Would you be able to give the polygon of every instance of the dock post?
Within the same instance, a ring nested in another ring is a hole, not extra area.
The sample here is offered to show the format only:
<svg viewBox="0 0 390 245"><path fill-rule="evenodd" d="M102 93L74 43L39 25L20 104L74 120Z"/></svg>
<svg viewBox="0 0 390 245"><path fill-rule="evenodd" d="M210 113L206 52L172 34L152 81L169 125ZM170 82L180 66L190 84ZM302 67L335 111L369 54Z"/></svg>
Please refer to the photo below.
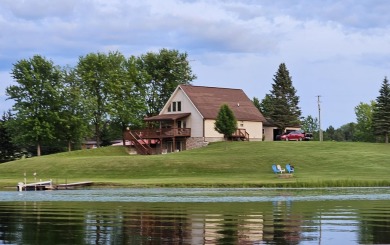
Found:
<svg viewBox="0 0 390 245"><path fill-rule="evenodd" d="M23 191L24 182L23 184L23 182L19 182L17 187L18 191Z"/></svg>

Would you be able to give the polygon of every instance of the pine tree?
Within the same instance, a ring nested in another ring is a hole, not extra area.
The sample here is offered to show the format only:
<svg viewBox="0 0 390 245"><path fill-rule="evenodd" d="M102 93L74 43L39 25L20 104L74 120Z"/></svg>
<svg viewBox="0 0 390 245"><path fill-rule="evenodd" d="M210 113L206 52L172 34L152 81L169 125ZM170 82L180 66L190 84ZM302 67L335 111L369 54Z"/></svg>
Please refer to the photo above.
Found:
<svg viewBox="0 0 390 245"><path fill-rule="evenodd" d="M237 127L237 122L233 112L229 107L227 104L223 104L220 109L218 113L217 118L215 122L215 126L214 129L218 132L224 135L225 138L231 137L234 132L236 131Z"/></svg>
<svg viewBox="0 0 390 245"><path fill-rule="evenodd" d="M293 86L291 78L285 64L283 62L279 67L277 72L274 76L271 93L266 96L269 96L267 105L270 105L267 113L278 127L284 132L287 126L299 126L300 124L301 111L298 105L299 103L299 96L296 95L296 90Z"/></svg>
<svg viewBox="0 0 390 245"><path fill-rule="evenodd" d="M379 95L376 100L376 104L374 107L373 116L373 120L372 122L375 135L382 136L384 137L385 141L385 143L388 143L388 139L390 130L390 86L386 76L385 77L380 90Z"/></svg>

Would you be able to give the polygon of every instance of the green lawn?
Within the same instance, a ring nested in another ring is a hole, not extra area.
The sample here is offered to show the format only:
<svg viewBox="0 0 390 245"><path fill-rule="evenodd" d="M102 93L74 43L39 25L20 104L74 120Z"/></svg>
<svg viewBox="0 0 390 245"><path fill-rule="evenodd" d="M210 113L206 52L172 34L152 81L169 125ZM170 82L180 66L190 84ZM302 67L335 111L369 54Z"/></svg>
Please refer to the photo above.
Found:
<svg viewBox="0 0 390 245"><path fill-rule="evenodd" d="M17 182L23 181L26 172L27 182L34 182L33 172L37 172L37 179L47 180L51 179L55 182L60 183L80 181L93 181L97 184L117 186L127 186L212 187L274 187L278 186L305 187L350 186L390 186L390 144L323 142L316 142L224 142L214 143L204 148L163 155L144 156L127 154L126 148L120 147L110 147L64 153L21 160L0 164L0 187L16 186ZM271 167L273 163L282 164L290 163L295 166L295 173L292 179L280 179L272 171Z"/></svg>

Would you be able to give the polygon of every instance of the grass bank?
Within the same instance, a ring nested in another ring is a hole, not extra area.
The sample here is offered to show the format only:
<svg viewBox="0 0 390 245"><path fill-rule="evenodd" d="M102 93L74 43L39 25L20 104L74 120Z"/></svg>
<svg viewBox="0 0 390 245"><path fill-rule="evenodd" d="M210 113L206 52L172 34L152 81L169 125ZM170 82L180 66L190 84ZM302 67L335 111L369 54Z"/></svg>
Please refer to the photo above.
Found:
<svg viewBox="0 0 390 245"><path fill-rule="evenodd" d="M361 143L319 142L219 142L200 149L163 155L144 156L128 154L125 147L110 147L64 153L21 160L0 164L0 187L15 186L17 182L23 181L25 172L28 183L34 181L33 173L37 174L35 178L45 180L51 179L55 182L60 183L82 181L93 181L98 184L109 186L126 186L149 187L157 186L174 187L300 187L367 186L390 186L390 145L384 144ZM271 166L274 162L283 165L290 163L295 166L296 171L293 178L283 179L277 177L272 171Z"/></svg>

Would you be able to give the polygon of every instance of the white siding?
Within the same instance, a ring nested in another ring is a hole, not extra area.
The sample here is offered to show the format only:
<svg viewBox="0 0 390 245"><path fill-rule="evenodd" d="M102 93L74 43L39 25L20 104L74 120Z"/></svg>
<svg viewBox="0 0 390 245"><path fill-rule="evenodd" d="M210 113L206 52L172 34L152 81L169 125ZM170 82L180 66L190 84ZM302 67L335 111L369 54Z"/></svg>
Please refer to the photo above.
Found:
<svg viewBox="0 0 390 245"><path fill-rule="evenodd" d="M261 141L262 139L262 129L263 127L262 122L241 121L238 121L237 124L238 128L246 129L247 133L249 133L249 140L256 141ZM223 135L214 130L214 126L215 120L206 120L205 123L205 137L207 141L218 141L223 140Z"/></svg>
<svg viewBox="0 0 390 245"><path fill-rule="evenodd" d="M216 131L214 129L215 120L208 119L206 120L205 121L205 141L212 142L218 141L222 141L224 140L224 136Z"/></svg>
<svg viewBox="0 0 390 245"><path fill-rule="evenodd" d="M262 132L263 126L262 122L243 121L239 121L238 124L238 128L242 128L247 130L246 131L249 135L249 140L256 141L261 141L262 139ZM241 126L242 125L244 126Z"/></svg>
<svg viewBox="0 0 390 245"><path fill-rule="evenodd" d="M176 92L170 99L166 105L163 109L160 114L166 114L187 113L192 113L189 117L185 119L186 121L186 126L187 128L191 128L191 137L203 137L203 119L192 103L188 98L183 92L180 88ZM168 111L169 104L170 104L175 101L181 101L181 111L169 112Z"/></svg>

